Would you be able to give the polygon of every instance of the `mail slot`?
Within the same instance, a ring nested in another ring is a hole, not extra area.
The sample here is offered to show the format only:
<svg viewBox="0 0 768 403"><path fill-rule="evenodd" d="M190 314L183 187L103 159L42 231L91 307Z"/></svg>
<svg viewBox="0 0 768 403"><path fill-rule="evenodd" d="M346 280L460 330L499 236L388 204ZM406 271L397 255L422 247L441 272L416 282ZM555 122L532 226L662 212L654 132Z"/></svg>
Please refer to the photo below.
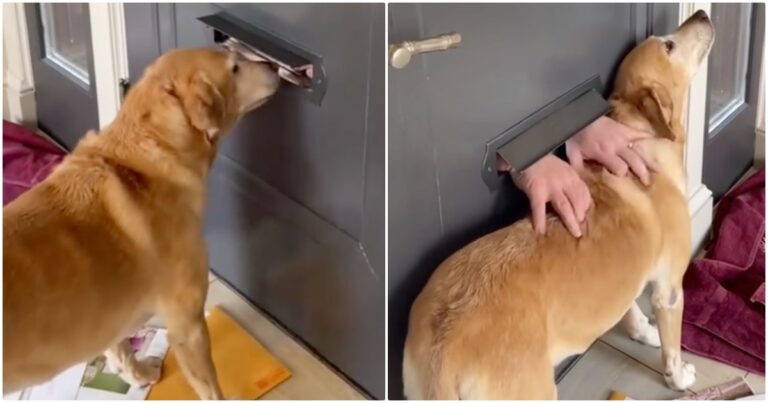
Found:
<svg viewBox="0 0 768 403"><path fill-rule="evenodd" d="M507 162L514 170L522 171L543 156L559 147L569 138L598 118L609 111L610 105L602 96L603 87L599 76L595 75L564 94L489 141L486 145L482 166L481 175L489 190L495 190L499 182L496 166L497 154Z"/></svg>
<svg viewBox="0 0 768 403"><path fill-rule="evenodd" d="M302 91L313 104L321 105L327 86L327 81L322 57L314 54L294 43L273 33L245 22L224 12L201 17L197 19L213 29L213 39L215 43L231 51L239 53L246 59L260 61L265 61L277 66L279 75L297 90Z"/></svg>

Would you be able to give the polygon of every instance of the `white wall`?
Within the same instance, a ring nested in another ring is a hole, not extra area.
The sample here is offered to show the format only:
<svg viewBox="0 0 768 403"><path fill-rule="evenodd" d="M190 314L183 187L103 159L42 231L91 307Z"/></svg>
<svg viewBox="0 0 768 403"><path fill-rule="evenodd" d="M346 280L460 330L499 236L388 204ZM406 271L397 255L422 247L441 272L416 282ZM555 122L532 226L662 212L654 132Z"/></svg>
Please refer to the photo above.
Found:
<svg viewBox="0 0 768 403"><path fill-rule="evenodd" d="M758 112L756 126L756 135L754 161L754 166L764 165L765 161L765 106L766 108L765 99L765 59L763 59L763 63L761 67L761 73L759 85ZM764 42L764 49L763 54L765 55L766 44Z"/></svg>
<svg viewBox="0 0 768 403"><path fill-rule="evenodd" d="M7 89L5 83L5 78L3 81L3 113L2 115L3 119L8 120L10 116L8 101L8 96ZM7 55L6 50L4 45L3 47L3 72L7 71Z"/></svg>
<svg viewBox="0 0 768 403"><path fill-rule="evenodd" d="M34 80L32 71L28 40L26 21L24 17L24 3L3 3L3 98L4 104L3 117L11 121L33 128L37 126L37 121L34 94Z"/></svg>

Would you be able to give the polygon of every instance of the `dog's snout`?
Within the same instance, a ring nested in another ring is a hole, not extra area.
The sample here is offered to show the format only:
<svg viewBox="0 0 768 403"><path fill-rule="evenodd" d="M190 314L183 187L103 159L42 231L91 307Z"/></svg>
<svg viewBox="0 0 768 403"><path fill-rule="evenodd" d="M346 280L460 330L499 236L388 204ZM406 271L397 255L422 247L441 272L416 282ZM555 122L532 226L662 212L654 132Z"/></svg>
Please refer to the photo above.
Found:
<svg viewBox="0 0 768 403"><path fill-rule="evenodd" d="M682 24L680 28L682 29L686 27L693 26L708 25L712 25L710 18L707 13L703 10L699 10L689 17L684 24Z"/></svg>
<svg viewBox="0 0 768 403"><path fill-rule="evenodd" d="M249 63L252 63L252 67L257 71L263 76L270 80L277 77L278 66L274 63L270 61L265 60L261 61L249 61Z"/></svg>
<svg viewBox="0 0 768 403"><path fill-rule="evenodd" d="M262 70L263 74L266 79L267 86L271 88L275 89L279 86L280 82L280 78L278 72L280 67L276 64L271 62L266 61L258 63L258 67Z"/></svg>
<svg viewBox="0 0 768 403"><path fill-rule="evenodd" d="M705 11L703 10L698 10L693 16L695 20L704 22L705 21L709 21L709 17Z"/></svg>

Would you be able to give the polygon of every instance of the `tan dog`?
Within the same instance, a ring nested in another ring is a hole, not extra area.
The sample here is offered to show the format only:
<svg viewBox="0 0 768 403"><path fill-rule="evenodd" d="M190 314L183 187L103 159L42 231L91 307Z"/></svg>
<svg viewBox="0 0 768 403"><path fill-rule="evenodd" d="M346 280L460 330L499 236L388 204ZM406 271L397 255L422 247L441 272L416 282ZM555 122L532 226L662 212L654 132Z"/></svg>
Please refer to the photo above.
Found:
<svg viewBox="0 0 768 403"><path fill-rule="evenodd" d="M153 63L129 93L116 119L100 133L88 133L51 176L4 208L3 386L5 394L45 381L70 366L95 357L106 350L110 366L121 369L126 380L139 385L156 382L160 375L158 360L137 361L125 339L156 312L165 319L169 332L169 342L189 383L202 399L222 398L211 357L208 332L204 318L204 303L207 292L208 261L203 236L203 215L206 178L221 136L246 112L264 103L278 88L279 78L267 65L239 60L230 53L204 49L170 51Z"/></svg>
<svg viewBox="0 0 768 403"><path fill-rule="evenodd" d="M571 236L559 220L549 217L547 236L536 235L528 219L485 236L463 248L440 265L412 307L403 365L405 395L412 399L556 399L553 367L568 356L583 352L600 336L621 321L632 339L655 346L661 345L667 385L680 391L695 383L695 367L681 360L680 340L683 305L682 278L688 264L691 244L683 161L685 137L681 121L687 90L694 72L708 53L714 39L714 29L705 12L699 11L670 36L648 38L627 56L620 67L611 101L613 118L627 125L656 134L653 138L634 145L657 170L648 188L633 178L615 177L602 168L590 167L579 173L589 186L595 204L587 216L587 234L579 240ZM648 282L652 284L652 304L659 328L658 333L634 302Z"/></svg>

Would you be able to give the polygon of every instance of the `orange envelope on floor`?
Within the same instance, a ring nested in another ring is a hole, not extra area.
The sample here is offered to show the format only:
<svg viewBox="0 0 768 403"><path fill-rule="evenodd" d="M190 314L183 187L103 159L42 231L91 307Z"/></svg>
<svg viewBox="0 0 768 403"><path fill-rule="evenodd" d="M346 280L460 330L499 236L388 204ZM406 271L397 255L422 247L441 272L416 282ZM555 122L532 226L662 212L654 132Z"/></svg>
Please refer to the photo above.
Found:
<svg viewBox="0 0 768 403"><path fill-rule="evenodd" d="M246 400L258 398L291 376L290 371L239 325L218 307L214 307L207 316L207 320L211 342L213 359L224 397L228 399L242 399ZM148 400L198 400L197 395L186 381L174 356L174 349L170 348L163 363L161 380L152 387L148 395Z"/></svg>

